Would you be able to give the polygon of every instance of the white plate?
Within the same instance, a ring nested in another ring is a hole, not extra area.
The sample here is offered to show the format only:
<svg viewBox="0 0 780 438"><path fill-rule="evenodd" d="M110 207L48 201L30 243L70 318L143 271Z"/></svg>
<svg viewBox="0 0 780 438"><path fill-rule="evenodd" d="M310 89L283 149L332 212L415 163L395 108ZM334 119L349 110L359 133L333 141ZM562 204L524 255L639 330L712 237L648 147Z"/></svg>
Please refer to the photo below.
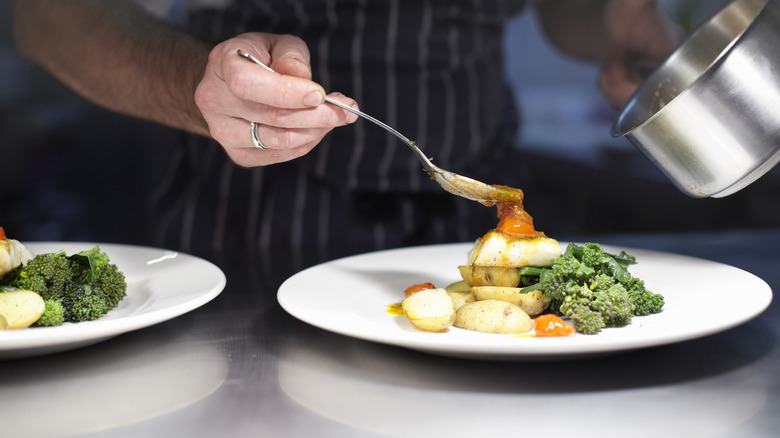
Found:
<svg viewBox="0 0 780 438"><path fill-rule="evenodd" d="M452 328L443 333L424 332L415 328L403 317L387 313L387 306L402 299L404 289L413 284L430 281L441 288L460 279L457 266L465 263L466 255L473 244L461 243L407 248L376 252L331 261L299 272L284 282L278 291L278 301L289 314L316 327L351 337L449 356L490 359L523 359L608 353L661 345L698 338L731 328L754 318L767 308L772 298L771 289L763 280L748 272L725 264L679 255L625 247L627 252L637 257L638 264L631 266L630 272L644 281L649 289L665 296L664 310L658 314L635 318L629 326L606 329L595 335L579 335L562 338L540 338L524 336L487 334ZM738 289L740 305L735 306L730 293ZM618 253L622 248L603 245L608 252Z"/></svg>
<svg viewBox="0 0 780 438"><path fill-rule="evenodd" d="M125 275L128 284L127 295L118 306L100 319L76 324L67 323L57 327L36 327L20 330L0 331L0 359L5 359L47 354L76 348L96 343L124 333L143 328L169 320L202 306L220 294L226 283L225 275L218 267L207 261L190 255L162 249L116 244L70 242L66 243L46 242L24 243L35 254L64 250L69 254L89 249L98 244L101 248Z"/></svg>

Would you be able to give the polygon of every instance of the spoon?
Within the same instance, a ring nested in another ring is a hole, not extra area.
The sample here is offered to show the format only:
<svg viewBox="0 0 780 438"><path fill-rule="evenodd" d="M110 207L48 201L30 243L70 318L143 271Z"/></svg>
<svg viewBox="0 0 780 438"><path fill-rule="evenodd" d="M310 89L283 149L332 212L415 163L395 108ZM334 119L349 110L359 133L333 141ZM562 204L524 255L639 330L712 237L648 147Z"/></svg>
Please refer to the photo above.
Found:
<svg viewBox="0 0 780 438"><path fill-rule="evenodd" d="M441 185L443 189L452 194L490 206L500 201L522 201L522 191L508 187L490 185L443 169L433 164L415 143L390 126L367 114L326 96L325 101L370 121L394 135L409 147L416 155L422 163L424 169L432 179ZM240 49L236 52L241 56L273 73L275 71L253 56Z"/></svg>

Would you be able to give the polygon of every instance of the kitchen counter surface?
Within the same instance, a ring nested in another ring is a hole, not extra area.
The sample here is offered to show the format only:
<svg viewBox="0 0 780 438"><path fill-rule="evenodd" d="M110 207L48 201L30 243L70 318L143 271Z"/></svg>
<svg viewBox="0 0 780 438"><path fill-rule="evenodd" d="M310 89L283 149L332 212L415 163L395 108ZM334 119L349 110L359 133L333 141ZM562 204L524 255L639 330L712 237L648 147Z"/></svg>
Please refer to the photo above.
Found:
<svg viewBox="0 0 780 438"><path fill-rule="evenodd" d="M238 437L261 436L308 437L464 436L547 435L574 436L771 437L780 429L780 310L775 302L759 317L725 332L690 341L600 357L546 361L499 362L449 358L355 339L317 329L288 315L276 302L276 290L259 279L249 260L233 261L219 254L202 255L221 267L227 277L227 287L217 299L183 316L88 347L52 355L0 362L0 437L65 436L106 437ZM761 277L776 291L780 286L780 229L585 236L582 240L689 255L732 265ZM734 306L739 306L739 284L734 285Z"/></svg>

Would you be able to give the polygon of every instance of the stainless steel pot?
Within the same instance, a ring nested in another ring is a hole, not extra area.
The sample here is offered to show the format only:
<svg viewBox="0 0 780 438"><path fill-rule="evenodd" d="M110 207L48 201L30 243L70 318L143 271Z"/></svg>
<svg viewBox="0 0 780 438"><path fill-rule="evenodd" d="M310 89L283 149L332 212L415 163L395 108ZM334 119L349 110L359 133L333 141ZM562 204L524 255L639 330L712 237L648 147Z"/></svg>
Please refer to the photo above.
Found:
<svg viewBox="0 0 780 438"><path fill-rule="evenodd" d="M738 0L730 3L700 26L644 81L625 107L612 127L613 137L624 136L657 165L681 191L693 197L725 197L745 187L767 172L780 161L780 7L777 0Z"/></svg>

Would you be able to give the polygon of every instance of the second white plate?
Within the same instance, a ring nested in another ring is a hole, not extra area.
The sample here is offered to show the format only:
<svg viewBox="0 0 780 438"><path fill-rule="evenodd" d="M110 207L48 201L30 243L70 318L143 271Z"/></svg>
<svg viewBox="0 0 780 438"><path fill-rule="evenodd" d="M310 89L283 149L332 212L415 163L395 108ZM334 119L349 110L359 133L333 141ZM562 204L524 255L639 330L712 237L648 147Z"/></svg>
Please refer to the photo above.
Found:
<svg viewBox="0 0 780 438"><path fill-rule="evenodd" d="M285 310L295 317L314 326L347 336L441 355L485 359L505 359L514 360L576 355L599 354L656 346L698 338L731 328L754 318L766 309L772 300L772 290L763 280L750 273L732 266L687 256L630 248L603 246L608 252L618 253L622 248L637 258L638 264L631 266L632 275L644 280L648 289L665 296L665 307L661 313L637 318L627 327L609 328L596 335L579 335L563 338L544 338L479 333L453 328L444 333L431 333L415 329L404 317L388 314L387 306L402 299L404 289L412 284L427 282L443 287L460 279L457 266L465 262L471 243L460 243L406 248L376 252L330 261L299 272L283 283L278 292L278 301ZM740 306L734 306L730 296L734 284L740 285Z"/></svg>
<svg viewBox="0 0 780 438"><path fill-rule="evenodd" d="M127 295L118 306L100 319L76 324L67 323L57 327L35 327L18 330L0 331L0 359L18 358L52 353L76 348L96 343L124 333L146 327L174 318L206 304L218 295L226 285L225 275L217 266L205 260L191 255L162 249L127 245L79 242L75 243L40 242L24 244L35 254L65 250L69 255L98 245L126 276L128 286Z"/></svg>

